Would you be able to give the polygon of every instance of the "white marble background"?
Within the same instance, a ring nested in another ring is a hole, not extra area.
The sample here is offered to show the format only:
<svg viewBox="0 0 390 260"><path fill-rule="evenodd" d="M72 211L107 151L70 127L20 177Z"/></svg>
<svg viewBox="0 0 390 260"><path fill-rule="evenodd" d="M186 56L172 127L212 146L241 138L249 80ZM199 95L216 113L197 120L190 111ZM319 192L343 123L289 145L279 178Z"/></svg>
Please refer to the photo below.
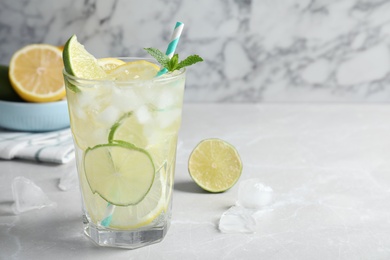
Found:
<svg viewBox="0 0 390 260"><path fill-rule="evenodd" d="M155 47L165 50L175 22L181 21L186 24L177 51L183 56L196 53L205 58L205 62L195 66L188 71L186 96L186 102L390 102L390 51L390 0L293 0L285 1L263 0L183 0L111 0L80 0L64 1L42 0L0 0L0 64L7 64L13 52L27 44L34 43L47 43L61 45L73 34L77 34L80 41L97 57L145 55L142 47Z"/></svg>

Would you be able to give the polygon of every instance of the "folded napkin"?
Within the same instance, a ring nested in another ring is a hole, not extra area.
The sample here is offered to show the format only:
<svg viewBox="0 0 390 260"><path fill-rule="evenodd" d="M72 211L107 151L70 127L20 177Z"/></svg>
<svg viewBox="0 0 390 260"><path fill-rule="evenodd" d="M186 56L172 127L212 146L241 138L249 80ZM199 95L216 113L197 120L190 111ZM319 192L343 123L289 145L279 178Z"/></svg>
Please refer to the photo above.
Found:
<svg viewBox="0 0 390 260"><path fill-rule="evenodd" d="M13 132L0 129L0 159L10 160L15 158L20 159L31 160L39 162L45 162L63 164L72 160L75 156L74 151L74 147L72 138L70 128L61 130L42 133L17 132Z"/></svg>

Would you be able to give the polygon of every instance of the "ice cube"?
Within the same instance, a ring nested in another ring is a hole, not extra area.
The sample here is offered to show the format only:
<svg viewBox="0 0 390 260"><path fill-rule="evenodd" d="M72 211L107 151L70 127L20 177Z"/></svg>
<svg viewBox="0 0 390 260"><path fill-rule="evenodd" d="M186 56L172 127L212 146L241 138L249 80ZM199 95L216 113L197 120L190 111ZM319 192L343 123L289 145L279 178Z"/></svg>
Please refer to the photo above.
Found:
<svg viewBox="0 0 390 260"><path fill-rule="evenodd" d="M223 213L220 219L219 224L219 230L224 233L254 233L256 230L256 221L253 215L255 212L254 210L245 208L240 206L233 206Z"/></svg>
<svg viewBox="0 0 390 260"><path fill-rule="evenodd" d="M174 105L176 99L175 98L174 93L173 93L169 91L163 91L159 97L156 103L156 107L160 110L166 109Z"/></svg>
<svg viewBox="0 0 390 260"><path fill-rule="evenodd" d="M112 101L120 110L127 112L133 111L140 107L144 102L144 101L140 95L137 95L133 89L129 88L124 88L116 87L113 92Z"/></svg>
<svg viewBox="0 0 390 260"><path fill-rule="evenodd" d="M101 111L97 117L98 122L99 122L105 125L113 125L118 119L120 115L120 111L114 106L108 106L102 111Z"/></svg>
<svg viewBox="0 0 390 260"><path fill-rule="evenodd" d="M81 120L85 120L87 119L87 115L84 110L77 107L71 107L71 111L72 111L74 116Z"/></svg>
<svg viewBox="0 0 390 260"><path fill-rule="evenodd" d="M58 186L62 191L67 191L75 188L78 187L78 177L77 170L76 168L72 168L74 169L68 171L60 178Z"/></svg>
<svg viewBox="0 0 390 260"><path fill-rule="evenodd" d="M13 209L14 213L17 214L31 210L36 209L40 209L45 207L54 206L57 204L52 202L39 186L38 186L32 181L22 176L18 176L13 179L12 184L12 191L14 200Z"/></svg>
<svg viewBox="0 0 390 260"><path fill-rule="evenodd" d="M144 105L137 109L135 113L136 116L138 121L142 124L146 123L147 122L151 119L151 115L147 106Z"/></svg>
<svg viewBox="0 0 390 260"><path fill-rule="evenodd" d="M92 113L100 113L104 108L108 104L112 103L113 89L113 83L109 81L105 81L100 83L101 84L82 89L82 91L77 94L77 103L80 108L86 111L95 111Z"/></svg>
<svg viewBox="0 0 390 260"><path fill-rule="evenodd" d="M254 179L250 179L242 181L239 186L238 193L238 198L237 205L247 208L254 209L258 209L263 207L267 205L272 201L273 197L273 190L272 188L261 183L259 179L255 178Z"/></svg>
<svg viewBox="0 0 390 260"><path fill-rule="evenodd" d="M160 128L164 128L163 129L168 127L178 120L180 119L181 113L181 109L177 108L173 109L171 109L159 112L158 113L158 119L160 127Z"/></svg>
<svg viewBox="0 0 390 260"><path fill-rule="evenodd" d="M77 102L80 107L84 108L90 105L95 103L94 101L97 97L98 92L94 91L89 91L85 90L83 91L78 93L77 98Z"/></svg>

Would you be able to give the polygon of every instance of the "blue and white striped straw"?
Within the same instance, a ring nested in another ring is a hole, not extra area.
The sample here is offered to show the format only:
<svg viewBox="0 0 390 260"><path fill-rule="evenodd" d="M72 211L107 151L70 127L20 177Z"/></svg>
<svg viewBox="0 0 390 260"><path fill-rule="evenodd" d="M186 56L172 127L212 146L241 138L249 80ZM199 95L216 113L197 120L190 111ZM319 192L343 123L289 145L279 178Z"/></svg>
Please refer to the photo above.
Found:
<svg viewBox="0 0 390 260"><path fill-rule="evenodd" d="M101 222L101 225L105 227L108 227L110 224L112 219L112 215L114 212L115 206L110 203L108 203L106 208L105 217Z"/></svg>
<svg viewBox="0 0 390 260"><path fill-rule="evenodd" d="M181 35L184 25L182 22L177 22L176 24L170 40L170 42L168 46L165 54L171 59L172 58L174 54ZM168 72L169 71L165 68L163 68L157 73L157 77L158 77Z"/></svg>

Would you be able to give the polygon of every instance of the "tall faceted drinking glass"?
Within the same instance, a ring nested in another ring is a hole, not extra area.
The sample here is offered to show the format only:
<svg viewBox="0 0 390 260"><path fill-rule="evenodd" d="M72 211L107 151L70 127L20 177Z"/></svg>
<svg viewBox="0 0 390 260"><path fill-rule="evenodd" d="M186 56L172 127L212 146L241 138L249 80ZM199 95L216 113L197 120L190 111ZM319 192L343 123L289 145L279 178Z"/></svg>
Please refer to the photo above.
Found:
<svg viewBox="0 0 390 260"><path fill-rule="evenodd" d="M151 79L117 80L108 79L92 80L77 78L64 71L64 75L72 133L76 150L76 160L81 189L84 230L85 234L99 245L128 248L137 248L161 241L165 235L170 224L172 194L175 166L177 140L181 119L185 81L185 69Z"/></svg>

